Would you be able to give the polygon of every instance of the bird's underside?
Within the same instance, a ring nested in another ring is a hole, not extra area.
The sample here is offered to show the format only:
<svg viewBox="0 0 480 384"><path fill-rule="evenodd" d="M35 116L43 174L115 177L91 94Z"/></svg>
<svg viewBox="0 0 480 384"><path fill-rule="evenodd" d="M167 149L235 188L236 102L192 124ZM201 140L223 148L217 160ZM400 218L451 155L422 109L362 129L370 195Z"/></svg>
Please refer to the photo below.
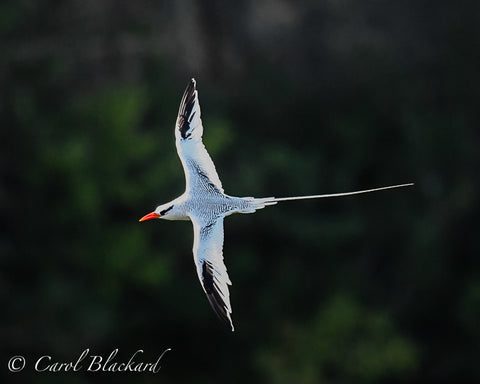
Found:
<svg viewBox="0 0 480 384"><path fill-rule="evenodd" d="M344 193L276 198L233 197L225 194L214 165L202 141L203 129L196 82L192 79L185 90L180 106L175 129L176 147L185 173L186 185L186 192L176 199L170 202L157 207L155 211L141 218L140 221L156 218L161 218L169 220L191 220L193 224L194 234L193 254L198 277L210 303L215 312L233 331L232 312L228 288L231 284L223 258L223 243L224 239L223 222L225 217L234 213L252 213L257 210L281 201L345 196L414 185L411 183Z"/></svg>

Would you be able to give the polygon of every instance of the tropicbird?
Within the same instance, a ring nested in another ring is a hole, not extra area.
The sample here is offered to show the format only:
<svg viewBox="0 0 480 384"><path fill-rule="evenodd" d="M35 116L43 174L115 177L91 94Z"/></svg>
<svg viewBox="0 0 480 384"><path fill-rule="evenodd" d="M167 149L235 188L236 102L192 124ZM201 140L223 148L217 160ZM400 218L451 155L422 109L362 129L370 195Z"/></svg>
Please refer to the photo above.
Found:
<svg viewBox="0 0 480 384"><path fill-rule="evenodd" d="M281 201L335 197L359 194L414 185L411 183L403 184L351 192L278 198L272 197L263 198L245 197L236 197L225 194L214 164L202 141L203 129L198 93L195 79L191 79L182 97L175 128L176 148L184 170L186 182L186 190L182 195L168 203L159 206L152 212L142 217L139 221L159 218L169 220L190 220L193 224L194 235L193 254L199 280L214 311L233 331L234 327L231 317L232 310L230 302L228 285L232 285L223 259L223 245L224 239L223 220L226 216L236 213L253 213L257 210Z"/></svg>

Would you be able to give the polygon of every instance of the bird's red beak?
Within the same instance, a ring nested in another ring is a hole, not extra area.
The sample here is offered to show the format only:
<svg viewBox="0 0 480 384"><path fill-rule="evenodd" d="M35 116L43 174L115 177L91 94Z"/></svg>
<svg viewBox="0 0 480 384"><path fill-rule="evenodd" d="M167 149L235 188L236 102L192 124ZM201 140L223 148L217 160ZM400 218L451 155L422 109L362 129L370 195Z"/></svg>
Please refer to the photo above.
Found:
<svg viewBox="0 0 480 384"><path fill-rule="evenodd" d="M153 212L151 213L150 213L144 216L139 220L140 222L143 221L153 219L159 218L160 216L160 215L154 212Z"/></svg>

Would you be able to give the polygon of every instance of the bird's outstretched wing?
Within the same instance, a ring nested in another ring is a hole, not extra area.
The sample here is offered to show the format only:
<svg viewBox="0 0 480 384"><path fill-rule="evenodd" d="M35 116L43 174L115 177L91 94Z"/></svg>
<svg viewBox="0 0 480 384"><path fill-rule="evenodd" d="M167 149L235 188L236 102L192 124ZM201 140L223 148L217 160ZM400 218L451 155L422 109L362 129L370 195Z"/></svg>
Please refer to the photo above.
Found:
<svg viewBox="0 0 480 384"><path fill-rule="evenodd" d="M200 188L212 191L216 190L223 193L222 185L215 168L215 166L208 153L202 141L203 129L201 118L201 114L196 83L193 78L188 85L182 98L176 123L175 135L176 139L176 148L184 169L186 181L186 191Z"/></svg>
<svg viewBox="0 0 480 384"><path fill-rule="evenodd" d="M209 221L192 218L192 222L194 227L194 241L193 252L198 276L203 288L212 307L221 320L223 320L233 331L234 329L231 317L232 312L230 303L228 285L231 285L223 259L223 218L221 216Z"/></svg>

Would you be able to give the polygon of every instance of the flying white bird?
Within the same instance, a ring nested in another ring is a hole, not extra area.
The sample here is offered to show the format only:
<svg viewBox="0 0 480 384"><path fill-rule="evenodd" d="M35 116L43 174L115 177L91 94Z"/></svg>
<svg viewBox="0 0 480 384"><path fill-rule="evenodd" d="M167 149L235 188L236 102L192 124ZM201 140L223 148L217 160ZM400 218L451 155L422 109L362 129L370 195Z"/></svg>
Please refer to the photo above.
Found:
<svg viewBox="0 0 480 384"><path fill-rule="evenodd" d="M203 129L196 82L192 79L186 89L181 101L175 129L176 147L184 170L186 182L186 190L181 196L168 203L159 206L152 212L142 217L139 221L159 218L169 220L191 220L193 224L194 235L193 254L198 277L212 307L216 313L233 331L234 329L231 317L232 310L230 302L228 285L231 285L223 258L223 243L224 239L223 220L226 216L236 213L252 213L269 205L273 205L280 201L321 198L345 196L401 187L411 186L413 183L404 184L345 193L340 193L279 198L271 197L263 198L245 197L241 198L225 194L220 180L213 163L202 141Z"/></svg>

